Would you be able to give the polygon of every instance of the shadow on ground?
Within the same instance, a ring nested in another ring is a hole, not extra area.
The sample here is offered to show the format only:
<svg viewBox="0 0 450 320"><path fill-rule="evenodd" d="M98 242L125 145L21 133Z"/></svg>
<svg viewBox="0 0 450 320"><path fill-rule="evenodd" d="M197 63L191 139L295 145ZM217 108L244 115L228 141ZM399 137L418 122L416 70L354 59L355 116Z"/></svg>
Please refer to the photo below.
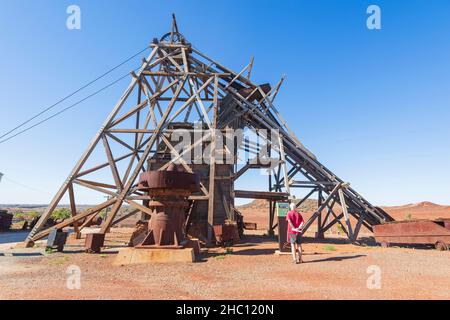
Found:
<svg viewBox="0 0 450 320"><path fill-rule="evenodd" d="M45 255L39 252L30 252L28 253L12 253L11 256L16 257L41 257Z"/></svg>
<svg viewBox="0 0 450 320"><path fill-rule="evenodd" d="M325 262L336 261L340 261L365 257L367 256L365 255L358 254L360 255L346 256L331 257L327 258L314 260L308 261L305 263L310 263Z"/></svg>
<svg viewBox="0 0 450 320"><path fill-rule="evenodd" d="M6 232L0 232L0 244L5 244L12 243L21 242L25 240L29 232L27 231L8 231Z"/></svg>
<svg viewBox="0 0 450 320"><path fill-rule="evenodd" d="M351 241L345 238L328 237L323 239L319 239L312 237L304 237L302 238L304 243L310 243L331 244L352 244ZM353 242L354 245L369 246L379 246L376 242L374 238L375 237L360 237L354 244Z"/></svg>

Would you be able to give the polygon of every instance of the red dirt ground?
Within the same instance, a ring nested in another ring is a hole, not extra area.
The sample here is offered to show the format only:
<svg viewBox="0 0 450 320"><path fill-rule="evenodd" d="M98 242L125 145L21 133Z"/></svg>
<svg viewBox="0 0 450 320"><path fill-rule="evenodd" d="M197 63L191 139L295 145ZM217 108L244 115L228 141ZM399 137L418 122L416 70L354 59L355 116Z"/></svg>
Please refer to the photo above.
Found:
<svg viewBox="0 0 450 320"><path fill-rule="evenodd" d="M89 255L82 252L80 242L70 242L65 253L43 254L43 248L6 250L0 258L0 299L256 299L450 299L450 276L450 253L433 250L357 246L346 244L341 238L323 243L307 243L303 245L305 251L304 264L298 265L292 263L289 255L274 255L277 242L262 235L261 230L248 235L227 254L223 248L214 249L203 253L200 262L117 266L112 266L115 253L127 241L131 229L114 229L107 242L110 248L100 255ZM81 290L69 290L66 285L68 276L67 269L71 264L81 268ZM368 289L368 266L377 266L381 272L381 289Z"/></svg>
<svg viewBox="0 0 450 320"><path fill-rule="evenodd" d="M228 253L222 248L202 252L200 263L185 263L154 264L127 266L111 266L118 249L126 245L132 229L123 228L113 229L107 238L107 249L101 255L89 255L82 252L82 240L69 242L64 253L45 254L43 248L25 249L11 249L3 244L0 250L0 299L258 299L450 299L450 253L431 249L383 248L371 244L359 246L348 244L334 233L333 239L318 243L304 243L304 264L298 265L292 263L289 255L274 255L277 245L276 241L263 235L267 226L267 211L263 202L241 208L247 222L258 222L258 231L246 231L246 237ZM450 217L450 207L425 202L420 204L383 208L397 219ZM68 276L67 268L74 265L81 269L81 290L69 290L66 285ZM381 275L381 289L370 289L367 285L371 265L379 268Z"/></svg>

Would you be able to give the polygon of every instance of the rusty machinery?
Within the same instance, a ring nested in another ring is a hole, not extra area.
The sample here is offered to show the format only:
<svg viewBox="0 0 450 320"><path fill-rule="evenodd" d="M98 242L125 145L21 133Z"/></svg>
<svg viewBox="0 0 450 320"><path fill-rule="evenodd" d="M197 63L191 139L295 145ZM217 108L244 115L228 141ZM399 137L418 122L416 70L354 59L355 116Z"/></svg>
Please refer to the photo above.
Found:
<svg viewBox="0 0 450 320"><path fill-rule="evenodd" d="M0 230L8 230L11 226L13 219L13 215L8 213L6 210L0 210Z"/></svg>
<svg viewBox="0 0 450 320"><path fill-rule="evenodd" d="M435 245L436 249L441 250L448 250L450 245L450 219L439 219L435 220L421 220L399 221L378 225L374 227L374 232L375 240L384 247L387 247L391 244L403 244L412 245L416 244L431 245Z"/></svg>
<svg viewBox="0 0 450 320"><path fill-rule="evenodd" d="M197 174L186 172L173 164L163 171L148 171L141 174L139 183L137 188L141 191L145 192L148 199L146 202L151 217L148 221L146 227L140 228L133 234L130 244L138 248L166 247L167 248L182 248L186 243L184 227L189 204L188 197L193 193L199 191L199 178Z"/></svg>

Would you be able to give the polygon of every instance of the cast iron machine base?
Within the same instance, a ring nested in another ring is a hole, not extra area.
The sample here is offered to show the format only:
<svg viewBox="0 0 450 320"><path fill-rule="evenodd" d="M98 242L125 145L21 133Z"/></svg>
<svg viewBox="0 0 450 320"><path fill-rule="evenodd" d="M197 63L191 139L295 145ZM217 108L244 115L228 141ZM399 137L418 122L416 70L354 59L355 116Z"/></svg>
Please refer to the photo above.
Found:
<svg viewBox="0 0 450 320"><path fill-rule="evenodd" d="M139 182L138 189L147 193L150 199L147 206L152 212L145 235L140 234L139 238L131 239L130 244L137 249L166 249L170 250L190 247L183 230L186 214L189 207L188 197L199 190L199 177L195 174L182 171L172 164L166 171L150 171L142 173Z"/></svg>

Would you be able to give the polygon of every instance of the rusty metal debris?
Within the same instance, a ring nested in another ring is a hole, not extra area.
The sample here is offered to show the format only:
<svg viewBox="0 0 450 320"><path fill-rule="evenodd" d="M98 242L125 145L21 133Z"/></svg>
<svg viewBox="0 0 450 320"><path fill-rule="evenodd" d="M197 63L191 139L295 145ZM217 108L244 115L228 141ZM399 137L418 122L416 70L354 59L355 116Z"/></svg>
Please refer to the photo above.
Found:
<svg viewBox="0 0 450 320"><path fill-rule="evenodd" d="M13 218L13 215L8 213L6 210L0 210L0 230L8 230L11 226Z"/></svg>
<svg viewBox="0 0 450 320"><path fill-rule="evenodd" d="M244 229L247 230L257 230L257 223L247 222L245 222L244 225Z"/></svg>
<svg viewBox="0 0 450 320"><path fill-rule="evenodd" d="M217 225L213 226L215 238L218 245L225 246L229 246L233 244L238 241L239 241L240 238L237 223L232 221L227 221L227 222L221 225Z"/></svg>
<svg viewBox="0 0 450 320"><path fill-rule="evenodd" d="M85 244L85 251L88 253L98 253L100 252L102 247L104 246L105 234L97 233L90 233L86 235Z"/></svg>
<svg viewBox="0 0 450 320"><path fill-rule="evenodd" d="M393 222L374 226L374 233L376 241L384 247L387 247L391 244L428 244L435 245L438 250L448 250L450 242L450 219L441 219L439 220L426 220L404 221Z"/></svg>
<svg viewBox="0 0 450 320"><path fill-rule="evenodd" d="M49 249L55 249L60 252L62 252L67 239L68 233L61 230L54 229L49 235L47 242L46 248Z"/></svg>

